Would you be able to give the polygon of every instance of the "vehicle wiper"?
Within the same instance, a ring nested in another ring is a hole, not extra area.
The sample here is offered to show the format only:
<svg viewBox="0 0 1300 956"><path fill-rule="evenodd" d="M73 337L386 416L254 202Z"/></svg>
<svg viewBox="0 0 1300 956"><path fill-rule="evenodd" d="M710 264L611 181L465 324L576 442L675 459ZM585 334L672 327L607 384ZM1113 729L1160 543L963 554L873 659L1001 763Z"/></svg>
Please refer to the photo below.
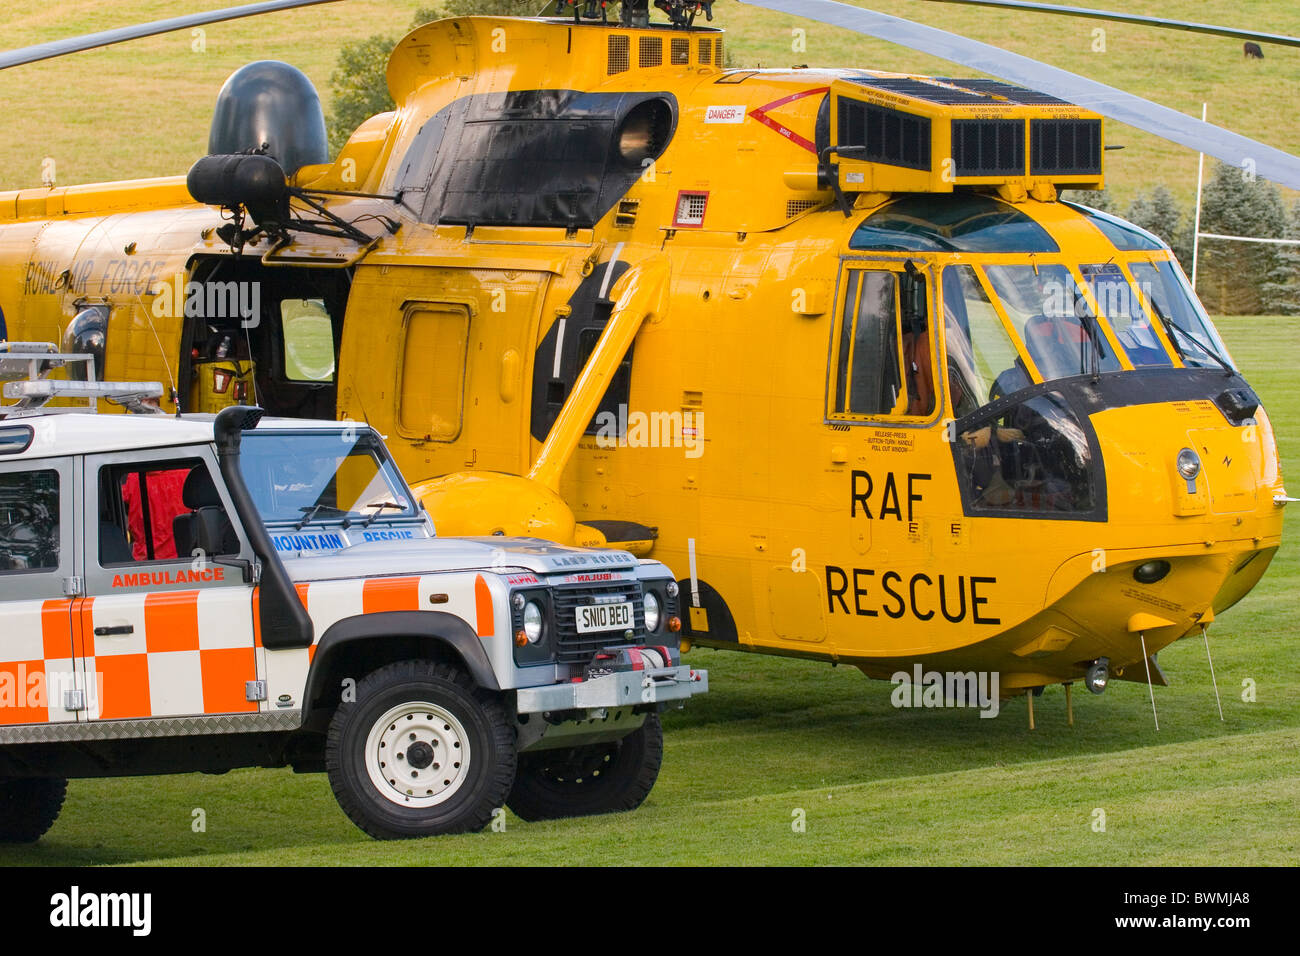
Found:
<svg viewBox="0 0 1300 956"><path fill-rule="evenodd" d="M1163 313L1156 302L1152 300L1151 305L1166 331L1172 345L1180 358L1186 366L1188 357L1185 351L1178 343L1179 334L1187 341L1191 342L1199 351L1208 356L1220 365L1228 374L1235 374L1235 370L1220 356L1214 350L1203 343L1190 332L1174 322Z"/></svg>
<svg viewBox="0 0 1300 956"><path fill-rule="evenodd" d="M339 508L321 503L318 503L312 506L301 507L299 510L304 513L304 517L296 524L295 529L300 531L310 523L320 511L328 509L337 515L347 515L348 512Z"/></svg>
<svg viewBox="0 0 1300 956"><path fill-rule="evenodd" d="M386 508L393 508L404 511L406 506L393 502L380 502L365 506L377 509L361 524L363 529L368 528L383 512Z"/></svg>
<svg viewBox="0 0 1300 956"><path fill-rule="evenodd" d="M1080 323L1087 333L1093 347L1091 358L1091 369L1086 369L1083 354L1084 350L1081 342L1080 374L1091 374L1095 379L1101 372L1101 362L1104 352L1100 330L1096 323L1096 317L1085 311L1084 316L1080 318Z"/></svg>

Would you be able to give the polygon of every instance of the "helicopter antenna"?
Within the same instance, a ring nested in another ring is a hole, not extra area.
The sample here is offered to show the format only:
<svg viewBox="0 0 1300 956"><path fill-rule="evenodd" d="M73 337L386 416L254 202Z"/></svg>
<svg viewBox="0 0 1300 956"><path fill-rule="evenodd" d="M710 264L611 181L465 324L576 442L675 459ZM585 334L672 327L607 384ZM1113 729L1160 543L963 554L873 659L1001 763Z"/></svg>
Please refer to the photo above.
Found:
<svg viewBox="0 0 1300 956"><path fill-rule="evenodd" d="M172 396L176 405L176 416L180 418L182 411L182 404L177 382L165 349L162 344L154 323L151 308L145 305L143 295L137 292L135 297L141 312L145 315L164 365L167 374Z"/></svg>

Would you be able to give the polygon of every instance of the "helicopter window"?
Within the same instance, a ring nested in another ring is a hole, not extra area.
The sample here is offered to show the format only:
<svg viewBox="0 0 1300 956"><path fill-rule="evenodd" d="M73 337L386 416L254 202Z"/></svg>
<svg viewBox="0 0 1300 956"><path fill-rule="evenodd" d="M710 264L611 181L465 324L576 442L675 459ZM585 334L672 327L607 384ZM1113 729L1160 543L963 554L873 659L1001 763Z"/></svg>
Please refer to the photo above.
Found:
<svg viewBox="0 0 1300 956"><path fill-rule="evenodd" d="M464 306L423 303L413 307L406 316L405 337L400 364L400 379L397 391L399 432L407 437L426 440L453 441L459 436L462 424L468 337L469 315Z"/></svg>
<svg viewBox="0 0 1300 956"><path fill-rule="evenodd" d="M1063 204L1087 217L1093 226L1103 233L1116 249L1123 251L1135 251L1162 250L1168 248L1160 240L1150 233L1107 213L1074 203L1066 202Z"/></svg>
<svg viewBox="0 0 1300 956"><path fill-rule="evenodd" d="M1142 306L1139 298L1119 266L1112 262L1100 265L1081 265L1080 270L1102 314L1109 323L1119 342L1135 367L1172 366L1171 361Z"/></svg>
<svg viewBox="0 0 1300 956"><path fill-rule="evenodd" d="M1051 516L1075 516L1096 510L1093 476L1093 455L1087 432L1060 393L1050 392L1033 396L962 431L953 446L968 513Z"/></svg>
<svg viewBox="0 0 1300 956"><path fill-rule="evenodd" d="M925 287L923 278L887 270L850 269L847 273L845 305L837 336L831 416L928 415L935 408L930 337L926 327ZM915 298L910 307L904 300L910 296Z"/></svg>
<svg viewBox="0 0 1300 956"><path fill-rule="evenodd" d="M284 375L287 380L297 382L333 382L335 372L335 358L332 320L322 299L284 299L280 304L284 344Z"/></svg>
<svg viewBox="0 0 1300 956"><path fill-rule="evenodd" d="M986 403L1030 385L1031 380L1015 346L971 266L948 266L943 273L943 299L947 338L947 371L954 416L961 418L976 411Z"/></svg>
<svg viewBox="0 0 1300 956"><path fill-rule="evenodd" d="M888 414L895 411L901 391L901 375L899 371L899 349L896 336L897 316L896 274L890 271L851 270L840 339L834 412L858 415Z"/></svg>
<svg viewBox="0 0 1300 956"><path fill-rule="evenodd" d="M1130 267L1139 288L1146 297L1158 319L1164 324L1167 336L1188 368L1220 368L1232 366L1231 358L1213 326L1196 301L1179 266L1171 261L1157 263L1135 262Z"/></svg>
<svg viewBox="0 0 1300 956"><path fill-rule="evenodd" d="M895 201L865 220L852 235L848 246L856 250L898 250L974 252L1059 252L1059 247L1043 227L1015 207L987 196L971 193L955 193L951 195L912 195Z"/></svg>
<svg viewBox="0 0 1300 956"><path fill-rule="evenodd" d="M0 473L0 572L49 571L59 567L60 541L59 504L59 475L53 470Z"/></svg>
<svg viewBox="0 0 1300 956"><path fill-rule="evenodd" d="M1029 354L1045 381L1077 375L1121 370L1122 366L1098 324L1090 305L1067 267L1046 264L1037 266L986 265L985 271L1012 324L1019 332Z"/></svg>

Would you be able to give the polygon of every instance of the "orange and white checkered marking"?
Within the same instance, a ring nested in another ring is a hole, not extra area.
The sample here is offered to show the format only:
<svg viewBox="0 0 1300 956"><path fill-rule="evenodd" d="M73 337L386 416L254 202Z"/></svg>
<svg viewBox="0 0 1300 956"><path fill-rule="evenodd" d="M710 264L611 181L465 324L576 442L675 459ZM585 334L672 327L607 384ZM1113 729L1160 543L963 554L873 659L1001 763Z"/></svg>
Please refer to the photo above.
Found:
<svg viewBox="0 0 1300 956"><path fill-rule="evenodd" d="M364 614L419 610L444 612L462 618L482 637L496 634L490 588L482 574L443 575L385 577L300 583L295 587L314 624L314 642L311 648L269 651L258 646L258 668L267 683L268 699L264 709L273 709L280 695L286 694L299 706L316 648L330 627L342 620ZM446 595L446 600L434 603L429 599L434 595Z"/></svg>
<svg viewBox="0 0 1300 956"><path fill-rule="evenodd" d="M246 700L244 682L257 679L250 594L242 588L214 588L202 590L141 593L82 599L80 603L80 643L87 681L95 674L103 677L97 717L101 719L241 713L257 711L257 704ZM128 633L97 634L95 629L117 629L130 628Z"/></svg>
<svg viewBox="0 0 1300 956"><path fill-rule="evenodd" d="M75 713L64 710L63 691L77 687L70 625L72 600L60 599L6 602L0 610L0 725L70 721L77 719Z"/></svg>
<svg viewBox="0 0 1300 956"><path fill-rule="evenodd" d="M235 714L274 709L283 694L298 708L318 642L336 622L359 615L400 611L433 610L462 618L483 638L495 635L498 622L489 585L483 574L439 574L299 583L295 588L314 623L315 642L310 648L273 650L262 648L257 624L258 590L225 587L119 594L73 599L5 603L0 610L5 639L0 642L0 725L81 720ZM63 689L87 688L87 709L80 714L64 710ZM260 678L267 682L267 700L260 703L246 700L245 683ZM52 693L36 693L48 680Z"/></svg>

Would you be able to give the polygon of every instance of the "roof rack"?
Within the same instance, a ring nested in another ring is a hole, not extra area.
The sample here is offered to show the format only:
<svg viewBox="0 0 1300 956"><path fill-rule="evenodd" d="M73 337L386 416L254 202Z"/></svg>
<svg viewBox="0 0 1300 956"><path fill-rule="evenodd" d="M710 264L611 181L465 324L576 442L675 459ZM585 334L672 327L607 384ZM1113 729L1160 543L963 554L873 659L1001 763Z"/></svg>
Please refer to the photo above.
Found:
<svg viewBox="0 0 1300 956"><path fill-rule="evenodd" d="M0 418L13 418L44 414L97 411L99 398L125 408L128 412L148 414L166 414L149 400L161 399L163 388L159 382L100 382L95 380L95 360L93 354L61 353L54 343L0 342L0 380L3 384L3 398L15 400L10 404L0 403ZM56 369L67 369L71 378L55 380L47 377ZM86 403L49 407L49 403L57 399Z"/></svg>

